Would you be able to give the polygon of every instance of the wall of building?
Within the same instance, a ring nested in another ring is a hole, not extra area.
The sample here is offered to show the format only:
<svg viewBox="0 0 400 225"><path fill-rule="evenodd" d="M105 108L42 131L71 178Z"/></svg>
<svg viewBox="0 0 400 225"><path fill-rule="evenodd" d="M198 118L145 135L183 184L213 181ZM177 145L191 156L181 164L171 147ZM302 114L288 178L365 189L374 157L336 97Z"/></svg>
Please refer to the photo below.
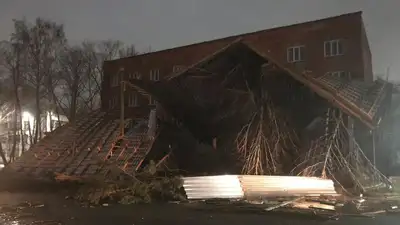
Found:
<svg viewBox="0 0 400 225"><path fill-rule="evenodd" d="M270 56L286 67L294 69L301 73L308 71L315 76L320 76L329 72L342 71L351 74L352 79L365 79L365 74L372 73L371 60L367 42L360 12L326 19L251 33L221 39L152 53L105 62L104 67L105 74L102 86L102 109L110 109L111 101L119 102L113 105L115 109L119 109L119 103L120 88L116 85L112 85L113 76L118 76L119 68L124 68L124 79L126 80L139 74L141 79L150 80L150 70L159 70L160 78L173 74L175 68L182 66L190 66L227 45L240 37L247 43L262 53ZM343 54L338 56L326 57L324 53L324 42L330 40L339 40L343 48ZM137 107L126 107L127 112L132 115L144 112L148 113L148 109L154 107L149 105L149 100L143 96L139 96ZM302 53L304 60L297 62L288 62L288 48L295 46L304 46ZM136 91L128 87L125 93L126 106L130 95Z"/></svg>
<svg viewBox="0 0 400 225"><path fill-rule="evenodd" d="M372 64L372 57L369 45L369 41L368 40L367 35L363 21L361 21L361 39L362 57L364 69L364 77L365 81L372 81L374 80Z"/></svg>

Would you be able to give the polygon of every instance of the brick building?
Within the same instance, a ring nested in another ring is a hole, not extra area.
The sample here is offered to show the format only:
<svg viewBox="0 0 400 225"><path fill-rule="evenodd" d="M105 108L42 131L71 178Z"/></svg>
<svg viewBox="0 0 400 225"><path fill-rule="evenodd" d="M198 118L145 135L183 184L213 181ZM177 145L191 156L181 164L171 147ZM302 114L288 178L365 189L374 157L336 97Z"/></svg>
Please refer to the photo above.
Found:
<svg viewBox="0 0 400 225"><path fill-rule="evenodd" d="M260 52L269 56L285 67L291 68L300 73L307 71L313 76L320 76L329 73L337 76L368 81L373 80L370 50L362 18L362 12L356 12L328 18L297 24L228 37L160 51L104 62L104 78L102 89L102 109L119 109L120 97L120 87L121 74L126 81L130 78L137 78L156 81L180 71L184 68L192 65L229 44L238 38L242 38L245 42ZM125 109L130 115L137 114L143 115L148 114L149 110L154 107L155 103L152 98L146 98L137 93L135 89L128 88L125 92ZM124 72L119 72L122 67Z"/></svg>

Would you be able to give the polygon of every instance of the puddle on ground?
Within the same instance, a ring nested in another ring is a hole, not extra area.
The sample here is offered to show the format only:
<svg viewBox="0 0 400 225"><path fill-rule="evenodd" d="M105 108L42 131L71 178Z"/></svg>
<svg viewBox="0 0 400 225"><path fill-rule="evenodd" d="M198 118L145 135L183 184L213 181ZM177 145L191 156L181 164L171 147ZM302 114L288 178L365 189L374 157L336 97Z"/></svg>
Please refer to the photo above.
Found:
<svg viewBox="0 0 400 225"><path fill-rule="evenodd" d="M44 220L37 220L37 218L35 218L35 214L29 209L36 208L37 208L37 206L30 203L25 202L16 206L0 206L0 224L3 225L61 225L62 223L56 221Z"/></svg>

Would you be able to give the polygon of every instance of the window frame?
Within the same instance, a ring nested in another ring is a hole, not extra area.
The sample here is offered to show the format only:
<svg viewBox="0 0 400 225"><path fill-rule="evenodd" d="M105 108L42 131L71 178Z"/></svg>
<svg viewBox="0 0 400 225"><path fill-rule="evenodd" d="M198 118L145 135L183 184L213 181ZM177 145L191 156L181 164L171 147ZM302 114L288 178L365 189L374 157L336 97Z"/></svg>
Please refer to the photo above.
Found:
<svg viewBox="0 0 400 225"><path fill-rule="evenodd" d="M111 78L111 87L115 87L119 86L119 76L117 75L113 75Z"/></svg>
<svg viewBox="0 0 400 225"><path fill-rule="evenodd" d="M181 65L174 65L172 69L173 74L174 73L178 73L184 70L185 68L185 66Z"/></svg>
<svg viewBox="0 0 400 225"><path fill-rule="evenodd" d="M343 79L350 79L350 80L352 79L351 74L351 72L348 72L343 70L340 70L336 71L332 71L325 73L328 75Z"/></svg>
<svg viewBox="0 0 400 225"><path fill-rule="evenodd" d="M160 70L158 69L153 69L151 70L150 71L150 75L149 79L152 81L159 81L160 79Z"/></svg>
<svg viewBox="0 0 400 225"><path fill-rule="evenodd" d="M154 106L157 104L157 101L154 99L153 98L150 94L149 96L149 105Z"/></svg>
<svg viewBox="0 0 400 225"><path fill-rule="evenodd" d="M286 53L287 62L289 63L304 62L305 60L305 45L298 45L296 46L292 46L287 48ZM295 51L297 50L298 52Z"/></svg>
<svg viewBox="0 0 400 225"><path fill-rule="evenodd" d="M324 57L333 57L340 56L344 55L344 48L343 39L331 39L333 40L324 41ZM327 50L329 45L329 53ZM333 51L334 50L336 51Z"/></svg>
<svg viewBox="0 0 400 225"><path fill-rule="evenodd" d="M115 109L117 105L118 99L117 101L117 97L113 96L115 97L113 97L110 99L109 100L109 108L111 109Z"/></svg>
<svg viewBox="0 0 400 225"><path fill-rule="evenodd" d="M128 77L130 78L128 79L134 79L141 80L142 78L142 74L138 72L133 72L135 73L130 73Z"/></svg>
<svg viewBox="0 0 400 225"><path fill-rule="evenodd" d="M135 107L139 106L138 101L138 97L137 93L130 93L128 97L128 107Z"/></svg>

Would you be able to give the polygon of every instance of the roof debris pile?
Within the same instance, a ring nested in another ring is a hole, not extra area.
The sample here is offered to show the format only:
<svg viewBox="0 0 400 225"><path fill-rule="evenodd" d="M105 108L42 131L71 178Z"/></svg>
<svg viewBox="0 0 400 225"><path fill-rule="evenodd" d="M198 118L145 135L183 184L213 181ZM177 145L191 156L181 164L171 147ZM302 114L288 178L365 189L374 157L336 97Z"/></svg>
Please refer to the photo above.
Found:
<svg viewBox="0 0 400 225"><path fill-rule="evenodd" d="M9 166L9 169L20 172L37 176L49 175L56 174L56 179L63 180L75 180L84 178L95 177L103 179L112 178L109 174L113 171L117 171L117 175L132 175L140 166L150 148L151 141L145 139L147 129L143 129L143 121L138 125L131 126L134 121L129 120L125 121L127 131L127 135L121 137L119 128L120 124L113 114L99 111L95 111L90 114L79 119L74 123L69 123L55 130L34 146L17 160ZM134 127L129 129L130 126Z"/></svg>
<svg viewBox="0 0 400 225"><path fill-rule="evenodd" d="M363 118L367 121L371 121L369 125L373 126L373 121L377 122L379 113L378 110L382 109L381 105L385 103L388 99L388 95L392 94L393 85L380 79L376 80L375 82L369 83L361 81L355 80L350 80L344 79L327 74L313 79L312 80L316 83L322 88L332 93L339 99L343 99L345 104L350 108L354 108L354 111L358 111L360 115L359 114L358 118Z"/></svg>

